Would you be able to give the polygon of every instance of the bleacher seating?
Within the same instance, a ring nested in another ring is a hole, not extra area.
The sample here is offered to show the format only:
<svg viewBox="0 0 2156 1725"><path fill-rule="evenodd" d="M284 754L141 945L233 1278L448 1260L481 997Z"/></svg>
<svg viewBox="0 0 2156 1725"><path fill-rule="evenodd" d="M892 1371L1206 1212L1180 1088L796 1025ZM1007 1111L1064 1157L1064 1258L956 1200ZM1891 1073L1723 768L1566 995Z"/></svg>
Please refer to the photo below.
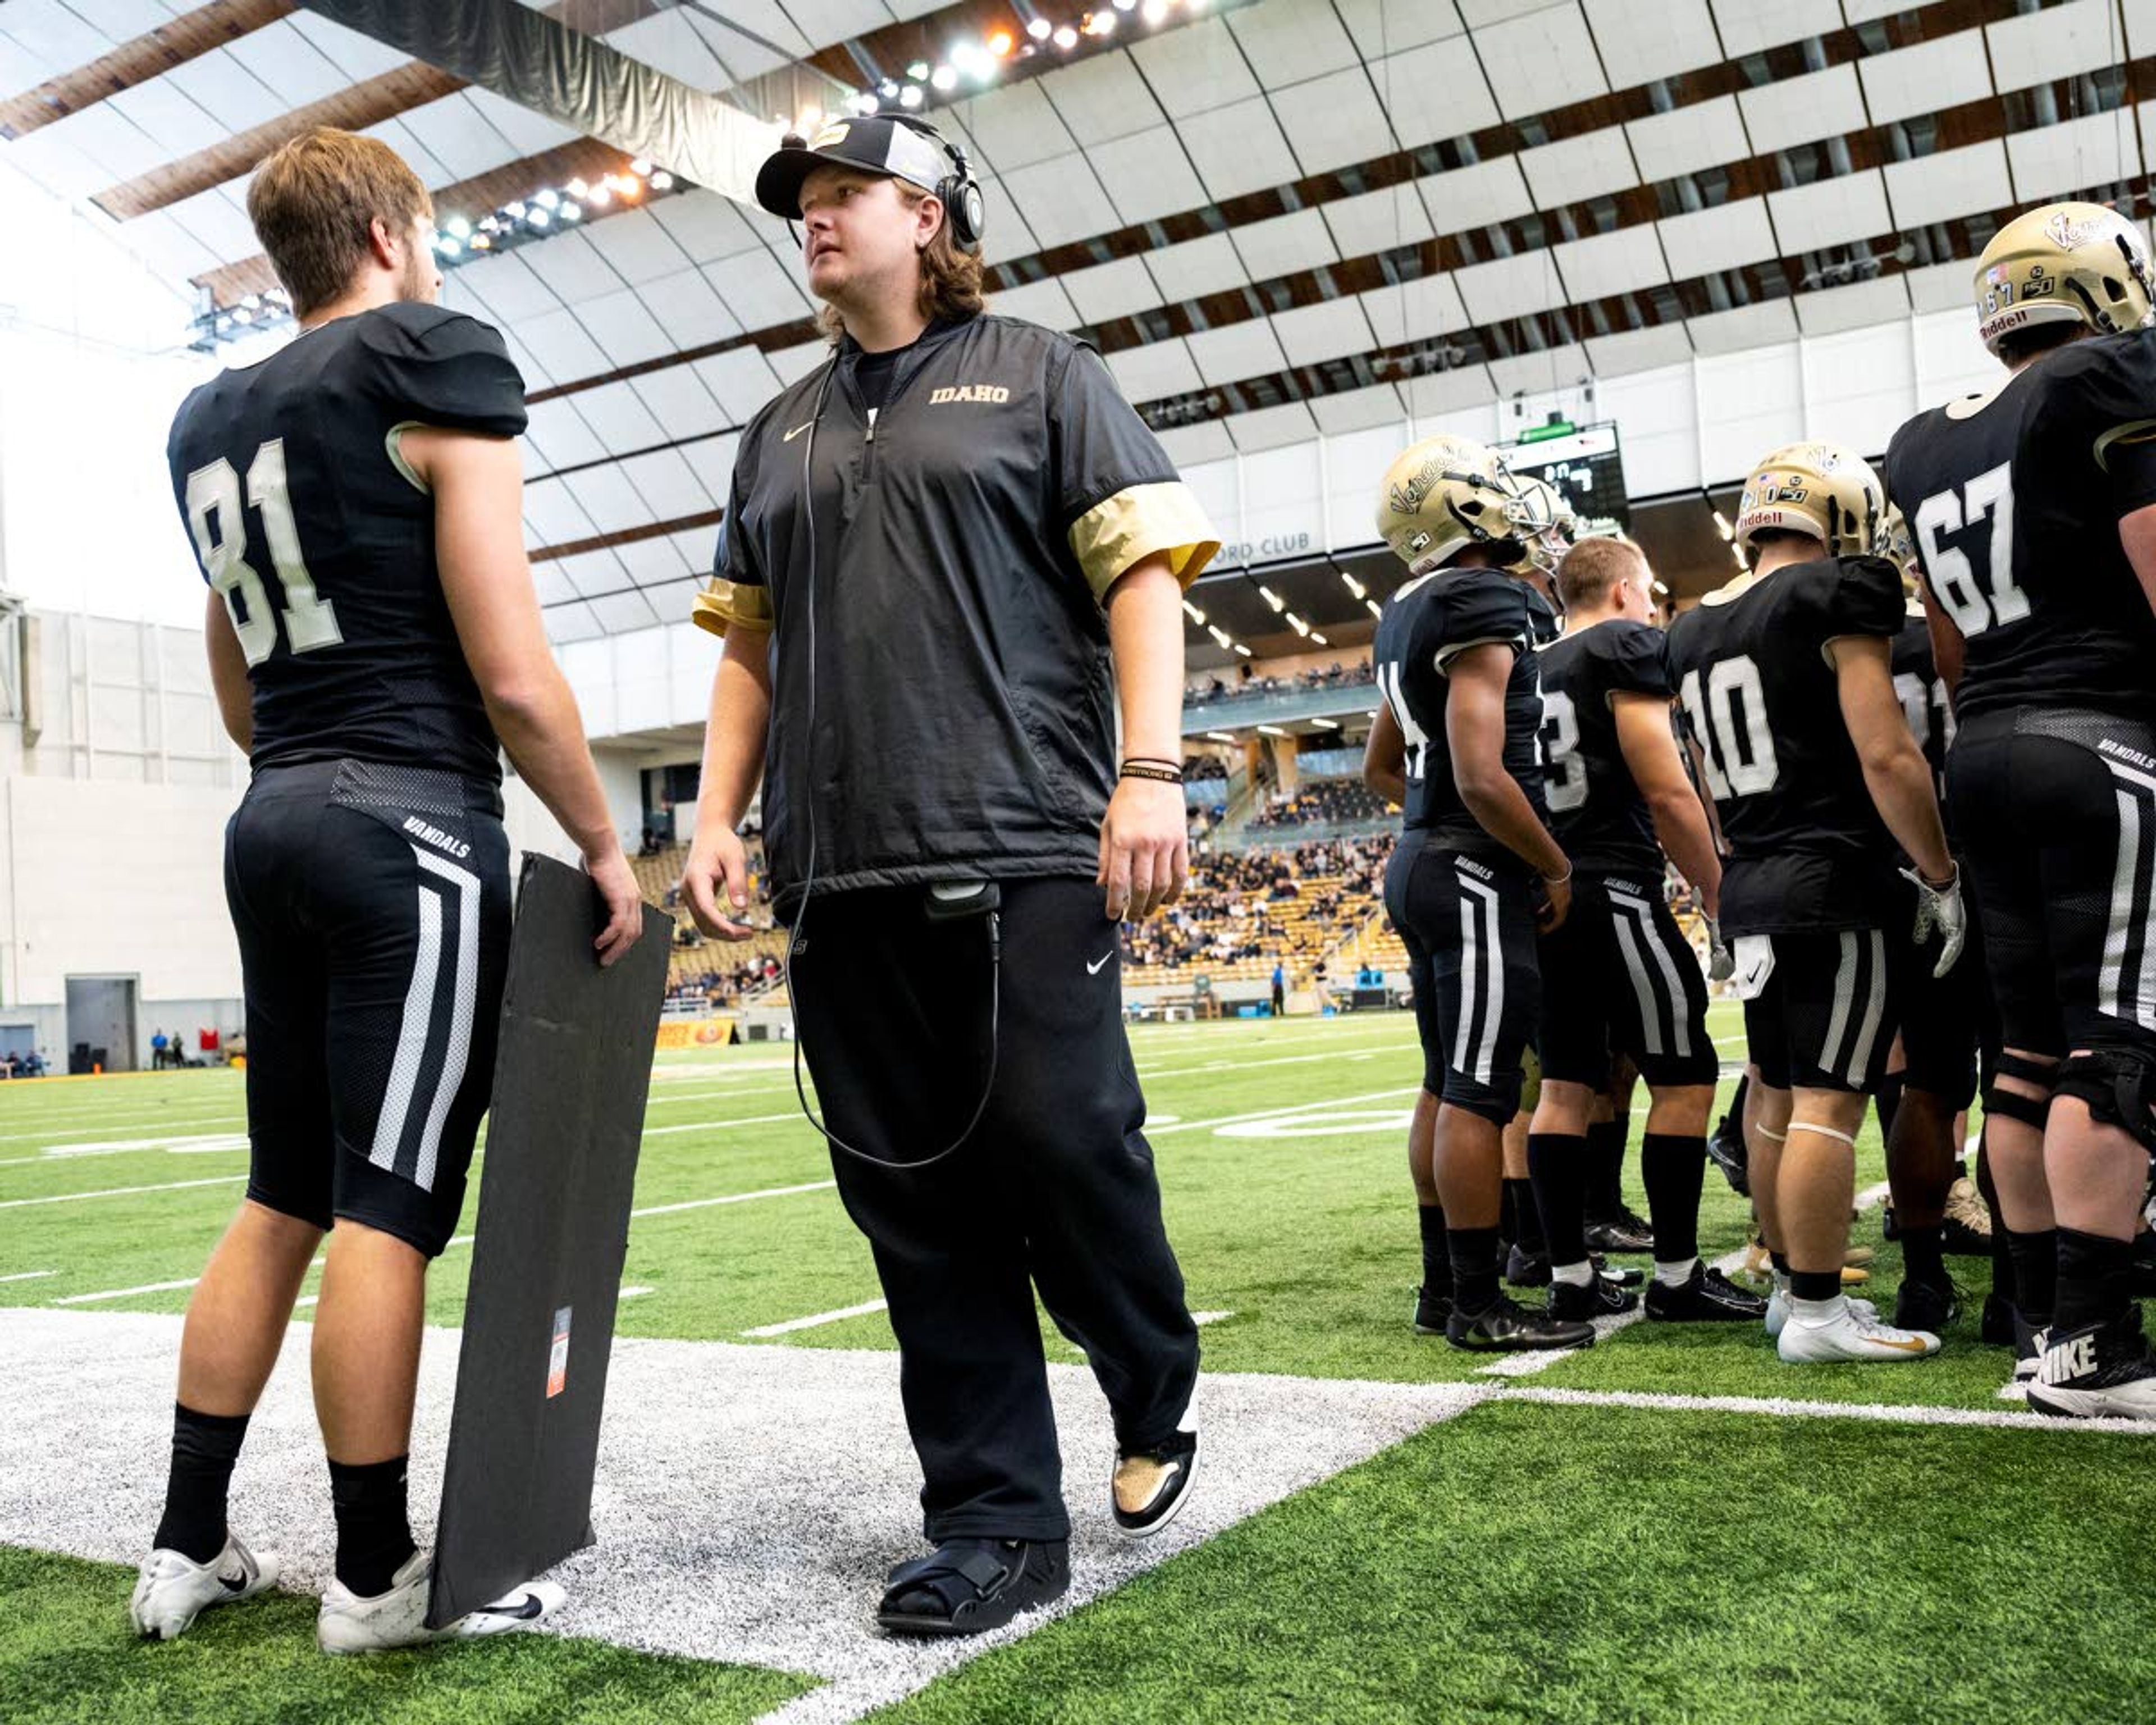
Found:
<svg viewBox="0 0 2156 1725"><path fill-rule="evenodd" d="M1266 804L1254 814L1249 824L1251 827L1282 828L1315 824L1337 824L1383 819L1388 813L1385 803L1358 779L1324 779L1304 783L1292 796L1284 798L1276 791L1269 797Z"/></svg>
<svg viewBox="0 0 2156 1725"><path fill-rule="evenodd" d="M675 943L670 959L667 988L670 1001L701 995L713 1009L737 1004L743 994L768 987L785 947L785 931L773 928L738 943L709 940L696 931L679 897L678 886L688 852L687 845L677 845L631 857L632 869L644 898L668 910L675 918ZM763 924L770 922L770 906L764 890L763 860L760 844L752 841L748 848L752 886L751 920Z"/></svg>
<svg viewBox="0 0 2156 1725"><path fill-rule="evenodd" d="M1277 962L1286 966L1291 987L1306 987L1319 958L1379 913L1383 871L1393 842L1389 837L1371 840L1312 844L1293 848L1194 856L1191 882L1181 903L1124 931L1124 984L1132 988L1184 985L1201 973L1213 983L1265 981Z"/></svg>

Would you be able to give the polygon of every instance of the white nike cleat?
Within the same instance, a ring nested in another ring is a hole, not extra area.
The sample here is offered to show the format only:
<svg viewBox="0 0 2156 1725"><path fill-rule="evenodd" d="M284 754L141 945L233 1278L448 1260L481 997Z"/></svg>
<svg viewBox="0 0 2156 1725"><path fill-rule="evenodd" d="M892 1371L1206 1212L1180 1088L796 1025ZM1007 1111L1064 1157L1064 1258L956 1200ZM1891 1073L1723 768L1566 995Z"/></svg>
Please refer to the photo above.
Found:
<svg viewBox="0 0 2156 1725"><path fill-rule="evenodd" d="M1789 1319L1789 1295L1786 1283L1777 1280L1769 1294L1767 1311L1763 1321L1766 1332L1770 1339L1779 1339ZM1855 1296L1847 1296L1849 1308L1867 1323L1877 1321L1877 1307L1874 1302Z"/></svg>
<svg viewBox="0 0 2156 1725"><path fill-rule="evenodd" d="M397 1571L387 1592L368 1598L359 1597L336 1579L323 1595L318 1620L318 1644L326 1654L362 1654L526 1629L541 1621L566 1601L566 1591L553 1583L531 1581L502 1599L475 1609L439 1630L424 1626L431 1587L431 1554L418 1551Z"/></svg>
<svg viewBox="0 0 2156 1725"><path fill-rule="evenodd" d="M1844 1296L1820 1303L1790 1301L1787 1320L1776 1342L1779 1358L1788 1363L1905 1360L1928 1357L1940 1350L1940 1338L1929 1332L1900 1329L1877 1321L1876 1309Z"/></svg>
<svg viewBox="0 0 2156 1725"><path fill-rule="evenodd" d="M177 1550L159 1548L143 1561L131 1600L130 1615L136 1630L146 1639L170 1640L184 1633L203 1610L249 1598L275 1585L281 1568L275 1554L255 1555L230 1534L222 1551L209 1563L198 1563Z"/></svg>

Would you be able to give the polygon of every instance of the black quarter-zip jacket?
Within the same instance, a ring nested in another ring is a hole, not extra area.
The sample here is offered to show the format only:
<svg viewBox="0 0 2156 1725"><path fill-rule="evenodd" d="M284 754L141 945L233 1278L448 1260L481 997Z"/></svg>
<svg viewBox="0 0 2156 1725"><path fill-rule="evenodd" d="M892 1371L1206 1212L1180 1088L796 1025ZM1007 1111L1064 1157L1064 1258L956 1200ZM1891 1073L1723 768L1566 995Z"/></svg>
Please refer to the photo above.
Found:
<svg viewBox="0 0 2156 1725"><path fill-rule="evenodd" d="M812 879L814 893L968 877L1091 876L1115 775L1113 686L1103 599L1118 575L1162 551L1186 586L1219 547L1216 536L1152 432L1121 395L1096 352L1075 338L1017 320L987 315L933 325L898 359L882 409L870 415L854 377L861 352L851 341L757 413L739 444L715 569L721 580L768 590L773 694L762 804L767 859L778 912L790 920Z"/></svg>

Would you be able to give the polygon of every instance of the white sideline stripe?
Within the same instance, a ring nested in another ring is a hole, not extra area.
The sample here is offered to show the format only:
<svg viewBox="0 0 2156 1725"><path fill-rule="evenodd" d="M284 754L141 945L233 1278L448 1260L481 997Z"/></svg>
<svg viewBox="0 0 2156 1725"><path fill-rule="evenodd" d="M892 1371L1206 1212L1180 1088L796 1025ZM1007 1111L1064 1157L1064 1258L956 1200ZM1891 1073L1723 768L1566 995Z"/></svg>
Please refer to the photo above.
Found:
<svg viewBox="0 0 2156 1725"><path fill-rule="evenodd" d="M1250 1060L1213 1062L1205 1065L1158 1069L1137 1068L1140 1077L1148 1080L1186 1076L1203 1076L1221 1071L1240 1071L1254 1068L1331 1060L1363 1060L1389 1054L1404 1054L1416 1050L1417 1044L1399 1043L1363 1050L1328 1050Z"/></svg>
<svg viewBox="0 0 2156 1725"><path fill-rule="evenodd" d="M855 1305L769 1325L754 1327L741 1332L744 1337L762 1338L802 1331L887 1310L887 1301L879 1298Z"/></svg>
<svg viewBox="0 0 2156 1725"><path fill-rule="evenodd" d="M2061 1420L2029 1412L1906 1404L1826 1402L1780 1398L1683 1395L1646 1392L1599 1391L1530 1386L1494 1389L1490 1399L1527 1401L1559 1405L1615 1406L1688 1412L1707 1411L1767 1414L1778 1417L1845 1419L1885 1423L1995 1427L2056 1432L2075 1430L2146 1437L2156 1435L2156 1423L2120 1418Z"/></svg>
<svg viewBox="0 0 2156 1725"><path fill-rule="evenodd" d="M621 1299L633 1298L652 1293L654 1290L652 1286L639 1285L622 1287L619 1291L618 1297Z"/></svg>
<svg viewBox="0 0 2156 1725"><path fill-rule="evenodd" d="M647 1137L696 1132L726 1130L732 1127L797 1121L805 1126L809 1123L797 1107L784 1112L738 1119L706 1121L644 1128L641 1137Z"/></svg>
<svg viewBox="0 0 2156 1725"><path fill-rule="evenodd" d="M50 1270L41 1270L0 1275L0 1283L9 1283L48 1278L56 1276L59 1272Z"/></svg>
<svg viewBox="0 0 2156 1725"><path fill-rule="evenodd" d="M1192 1315L1194 1323L1200 1327L1226 1320L1235 1315L1232 1311L1194 1312Z"/></svg>
<svg viewBox="0 0 2156 1725"><path fill-rule="evenodd" d="M195 1286L200 1278L195 1278L143 1285L127 1288L64 1296L51 1302L57 1307L102 1301L143 1294L183 1290Z"/></svg>
<svg viewBox="0 0 2156 1725"><path fill-rule="evenodd" d="M1418 1084L1342 1097L1329 1098L1243 1114L1198 1120L1181 1121L1147 1132L1148 1138L1186 1131L1213 1128L1227 1125L1312 1113L1353 1104L1419 1093L1421 1086Z"/></svg>
<svg viewBox="0 0 2156 1725"><path fill-rule="evenodd" d="M242 1174L162 1183L126 1187L31 1198L0 1200L0 1209L23 1207L233 1183L243 1183L249 1177Z"/></svg>

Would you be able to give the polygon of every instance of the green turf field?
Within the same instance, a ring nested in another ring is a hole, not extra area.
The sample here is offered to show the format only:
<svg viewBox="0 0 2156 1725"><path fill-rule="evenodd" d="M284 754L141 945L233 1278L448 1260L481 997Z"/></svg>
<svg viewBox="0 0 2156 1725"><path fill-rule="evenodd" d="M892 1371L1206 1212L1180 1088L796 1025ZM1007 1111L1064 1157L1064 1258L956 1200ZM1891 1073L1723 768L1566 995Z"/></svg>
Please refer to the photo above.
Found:
<svg viewBox="0 0 2156 1725"><path fill-rule="evenodd" d="M1270 1509L1050 1627L932 1683L893 1717L983 1720L2028 1718L2033 1624L2050 1666L2076 1673L2044 1717L2120 1719L2139 1711L2156 1452L2104 1433L1792 1418L1777 1414L1541 1400L1482 1404ZM1146 1029L1133 1033L1173 1238L1204 1330L1207 1369L1405 1384L1476 1380L1488 1361L1412 1335L1406 1321L1419 1265L1403 1146L1420 1063L1406 1015ZM751 1718L814 1680L557 1639L411 1657L394 1707L375 1675L326 1674L306 1654L305 1601L284 1601L174 1649L139 1649L126 1639L122 1571L0 1553L0 1718ZM660 1058L636 1197L619 1327L625 1335L799 1348L890 1348L875 1301L869 1253L838 1205L821 1142L795 1114L784 1050L760 1046ZM175 1313L243 1187L241 1080L208 1072L0 1086L0 1305ZM1529 1390L1766 1398L2001 1414L2006 1355L1976 1344L1973 1299L1938 1360L1892 1367L1784 1368L1758 1332L1630 1328L1519 1380ZM1702 1245L1710 1258L1742 1245L1748 1211L1710 1168ZM458 1322L466 1255L454 1248L435 1276L430 1319ZM1881 1246L1871 1291L1891 1301L1899 1257ZM1718 1006L1713 1031L1732 1059L1742 1050L1735 1011ZM1860 1150L1859 1189L1884 1177L1875 1131ZM1980 1296L1986 1266L1964 1259L1959 1272ZM1050 1331L1051 1359L1079 1357Z"/></svg>

